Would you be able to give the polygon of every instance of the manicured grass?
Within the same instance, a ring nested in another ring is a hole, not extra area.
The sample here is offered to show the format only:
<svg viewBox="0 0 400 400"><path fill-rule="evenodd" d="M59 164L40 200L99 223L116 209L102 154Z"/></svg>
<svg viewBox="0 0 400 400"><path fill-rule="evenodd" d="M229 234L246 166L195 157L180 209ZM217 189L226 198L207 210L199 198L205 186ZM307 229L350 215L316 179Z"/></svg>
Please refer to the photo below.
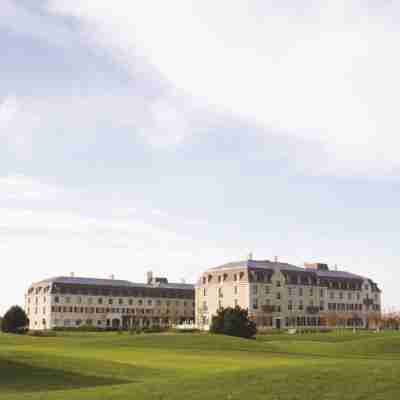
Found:
<svg viewBox="0 0 400 400"><path fill-rule="evenodd" d="M379 400L400 398L400 333L361 333L343 332L335 333L292 335L285 334L261 335L255 340L249 340L204 334L155 334L135 335L110 333L58 333L56 337L43 338L39 337L0 335L0 399L67 400L188 399L200 400L215 399L254 399L295 400L375 399Z"/></svg>

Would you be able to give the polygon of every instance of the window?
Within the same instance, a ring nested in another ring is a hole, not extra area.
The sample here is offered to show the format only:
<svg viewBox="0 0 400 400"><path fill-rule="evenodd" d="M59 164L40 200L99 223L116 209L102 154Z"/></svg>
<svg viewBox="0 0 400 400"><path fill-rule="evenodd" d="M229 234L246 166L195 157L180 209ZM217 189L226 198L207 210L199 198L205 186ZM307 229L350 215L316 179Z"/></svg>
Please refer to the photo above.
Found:
<svg viewBox="0 0 400 400"><path fill-rule="evenodd" d="M294 301L290 300L288 302L288 310L291 311L293 310L293 302Z"/></svg>
<svg viewBox="0 0 400 400"><path fill-rule="evenodd" d="M119 305L123 305L123 300L121 297L118 302Z"/></svg>
<svg viewBox="0 0 400 400"><path fill-rule="evenodd" d="M66 303L69 304L71 300L70 297L66 297L65 300Z"/></svg>
<svg viewBox="0 0 400 400"><path fill-rule="evenodd" d="M258 309L258 300L257 299L253 299L253 309Z"/></svg>
<svg viewBox="0 0 400 400"><path fill-rule="evenodd" d="M113 303L113 299L110 298L108 302L111 306Z"/></svg>
<svg viewBox="0 0 400 400"><path fill-rule="evenodd" d="M238 279L238 278L237 274L234 274L234 281L237 281Z"/></svg>
<svg viewBox="0 0 400 400"><path fill-rule="evenodd" d="M133 299L129 299L128 304L132 306L133 304Z"/></svg>
<svg viewBox="0 0 400 400"><path fill-rule="evenodd" d="M299 302L299 310L303 310L303 302L301 299Z"/></svg>
<svg viewBox="0 0 400 400"><path fill-rule="evenodd" d="M220 284L222 280L221 276L218 276L218 281Z"/></svg>
<svg viewBox="0 0 400 400"><path fill-rule="evenodd" d="M330 293L330 299L334 299L335 295L334 297L334 293L332 290Z"/></svg>
<svg viewBox="0 0 400 400"><path fill-rule="evenodd" d="M207 289L205 288L203 288L203 296L206 297L207 295Z"/></svg>
<svg viewBox="0 0 400 400"><path fill-rule="evenodd" d="M218 297L222 298L223 297L223 293L222 288L218 288Z"/></svg>
<svg viewBox="0 0 400 400"><path fill-rule="evenodd" d="M288 295L291 296L293 295L293 290L290 286L290 288L288 288Z"/></svg>
<svg viewBox="0 0 400 400"><path fill-rule="evenodd" d="M309 293L310 296L313 296L313 288L310 288Z"/></svg>
<svg viewBox="0 0 400 400"><path fill-rule="evenodd" d="M265 286L265 294L268 294L266 295L270 294L270 286L266 285L268 286Z"/></svg>
<svg viewBox="0 0 400 400"><path fill-rule="evenodd" d="M150 298L147 302L148 307L149 306L152 306L152 301Z"/></svg>
<svg viewBox="0 0 400 400"><path fill-rule="evenodd" d="M320 289L320 297L324 297L324 290L322 289Z"/></svg>
<svg viewBox="0 0 400 400"><path fill-rule="evenodd" d="M303 296L303 288L299 288L299 296Z"/></svg>
<svg viewBox="0 0 400 400"><path fill-rule="evenodd" d="M103 299L102 298L98 298L98 304L102 304L103 303Z"/></svg>
<svg viewBox="0 0 400 400"><path fill-rule="evenodd" d="M237 295L238 293L238 288L236 285L234 288L234 294Z"/></svg>
<svg viewBox="0 0 400 400"><path fill-rule="evenodd" d="M348 294L348 300L352 300L352 294L350 291Z"/></svg>
<svg viewBox="0 0 400 400"><path fill-rule="evenodd" d="M235 299L234 301L234 305L236 308L239 304L238 299Z"/></svg>
<svg viewBox="0 0 400 400"><path fill-rule="evenodd" d="M339 299L343 299L343 292L339 292Z"/></svg>
<svg viewBox="0 0 400 400"><path fill-rule="evenodd" d="M324 309L324 302L322 299L320 302L320 311L323 311Z"/></svg>
<svg viewBox="0 0 400 400"><path fill-rule="evenodd" d="M360 294L358 291L356 295L357 300L360 300Z"/></svg>
<svg viewBox="0 0 400 400"><path fill-rule="evenodd" d="M281 298L281 294L279 291L276 295L276 297L279 301Z"/></svg>
<svg viewBox="0 0 400 400"><path fill-rule="evenodd" d="M59 297L57 296L55 296L54 301L55 303L59 303Z"/></svg>
<svg viewBox="0 0 400 400"><path fill-rule="evenodd" d="M276 281L276 285L277 287L281 287L281 282L280 281Z"/></svg>

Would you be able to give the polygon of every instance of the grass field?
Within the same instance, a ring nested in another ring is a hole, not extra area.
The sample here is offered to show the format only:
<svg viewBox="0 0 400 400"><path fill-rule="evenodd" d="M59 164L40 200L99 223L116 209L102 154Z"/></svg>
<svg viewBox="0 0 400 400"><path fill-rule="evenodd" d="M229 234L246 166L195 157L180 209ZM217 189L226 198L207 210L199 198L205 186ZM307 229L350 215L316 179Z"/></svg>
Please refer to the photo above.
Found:
<svg viewBox="0 0 400 400"><path fill-rule="evenodd" d="M260 336L257 340L249 340L204 334L154 334L136 335L109 333L58 333L57 337L46 338L23 336L0 335L0 399L64 400L191 399L271 399L275 400L298 399L312 400L357 399L400 399L400 333L347 333L314 334L295 336L284 334Z"/></svg>

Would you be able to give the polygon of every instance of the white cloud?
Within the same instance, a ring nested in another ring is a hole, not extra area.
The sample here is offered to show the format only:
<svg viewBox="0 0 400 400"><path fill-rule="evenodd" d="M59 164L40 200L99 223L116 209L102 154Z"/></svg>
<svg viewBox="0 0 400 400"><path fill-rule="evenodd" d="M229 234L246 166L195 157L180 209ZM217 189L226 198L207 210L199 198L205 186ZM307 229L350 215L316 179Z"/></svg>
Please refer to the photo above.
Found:
<svg viewBox="0 0 400 400"><path fill-rule="evenodd" d="M30 102L22 100L14 96L9 96L0 101L0 143L4 140L5 147L15 154L17 158L25 159L32 157L32 151L34 132L40 127L41 121L41 116L32 109Z"/></svg>
<svg viewBox="0 0 400 400"><path fill-rule="evenodd" d="M106 193L85 193L78 189L70 189L26 176L13 175L0 178L0 245L2 257L2 265L6 268L7 282L13 281L13 286L7 285L4 279L0 285L0 314L13 303L22 303L23 293L31 282L55 275L66 275L72 271L81 276L106 277L113 273L122 279L143 281L145 271L150 268L167 276L172 280L183 278L194 280L197 276L200 264L207 264L216 256L223 254L223 250L215 248L214 244L192 238L180 223L179 217L170 227L165 223L161 226L157 218L162 214L172 222L175 218L162 210L147 209L140 204L134 204L129 193L105 201Z"/></svg>
<svg viewBox="0 0 400 400"><path fill-rule="evenodd" d="M136 59L138 52L143 55L180 89L218 108L260 123L266 128L287 133L293 138L308 141L320 147L325 163L318 168L328 170L335 169L355 173L390 174L400 166L397 153L400 142L397 132L400 126L397 110L397 94L400 88L398 76L400 57L396 50L400 37L400 29L395 22L400 16L399 6L371 2L349 1L296 2L296 8L289 0L278 6L276 2L211 1L159 2L120 1L114 4L111 11L107 0L72 0L68 2L53 0L49 2L52 12L77 16L97 33L98 42L113 48L120 58L122 53L126 60ZM174 114L167 111L162 118L175 120ZM304 159L315 155L303 154Z"/></svg>
<svg viewBox="0 0 400 400"><path fill-rule="evenodd" d="M26 176L16 174L18 175L11 175L4 177L0 177L0 191L2 200L10 199L17 200L55 200L58 194L61 193L61 189L54 185L46 184Z"/></svg>

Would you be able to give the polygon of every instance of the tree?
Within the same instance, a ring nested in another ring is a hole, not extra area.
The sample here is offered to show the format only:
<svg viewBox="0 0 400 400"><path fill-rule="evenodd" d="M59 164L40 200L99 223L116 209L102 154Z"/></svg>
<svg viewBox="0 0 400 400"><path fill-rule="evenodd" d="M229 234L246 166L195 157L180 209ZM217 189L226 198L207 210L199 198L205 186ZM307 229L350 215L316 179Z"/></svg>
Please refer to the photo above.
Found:
<svg viewBox="0 0 400 400"><path fill-rule="evenodd" d="M250 338L254 337L257 331L255 322L250 320L248 315L248 311L237 306L234 308L231 307L223 308L218 311L216 316L213 316L210 331L214 333L240 337L246 338Z"/></svg>
<svg viewBox="0 0 400 400"><path fill-rule="evenodd" d="M12 306L6 313L3 317L2 321L1 328L3 332L13 333L17 333L23 331L23 329L27 327L29 323L29 321L25 312L21 307L17 306Z"/></svg>

